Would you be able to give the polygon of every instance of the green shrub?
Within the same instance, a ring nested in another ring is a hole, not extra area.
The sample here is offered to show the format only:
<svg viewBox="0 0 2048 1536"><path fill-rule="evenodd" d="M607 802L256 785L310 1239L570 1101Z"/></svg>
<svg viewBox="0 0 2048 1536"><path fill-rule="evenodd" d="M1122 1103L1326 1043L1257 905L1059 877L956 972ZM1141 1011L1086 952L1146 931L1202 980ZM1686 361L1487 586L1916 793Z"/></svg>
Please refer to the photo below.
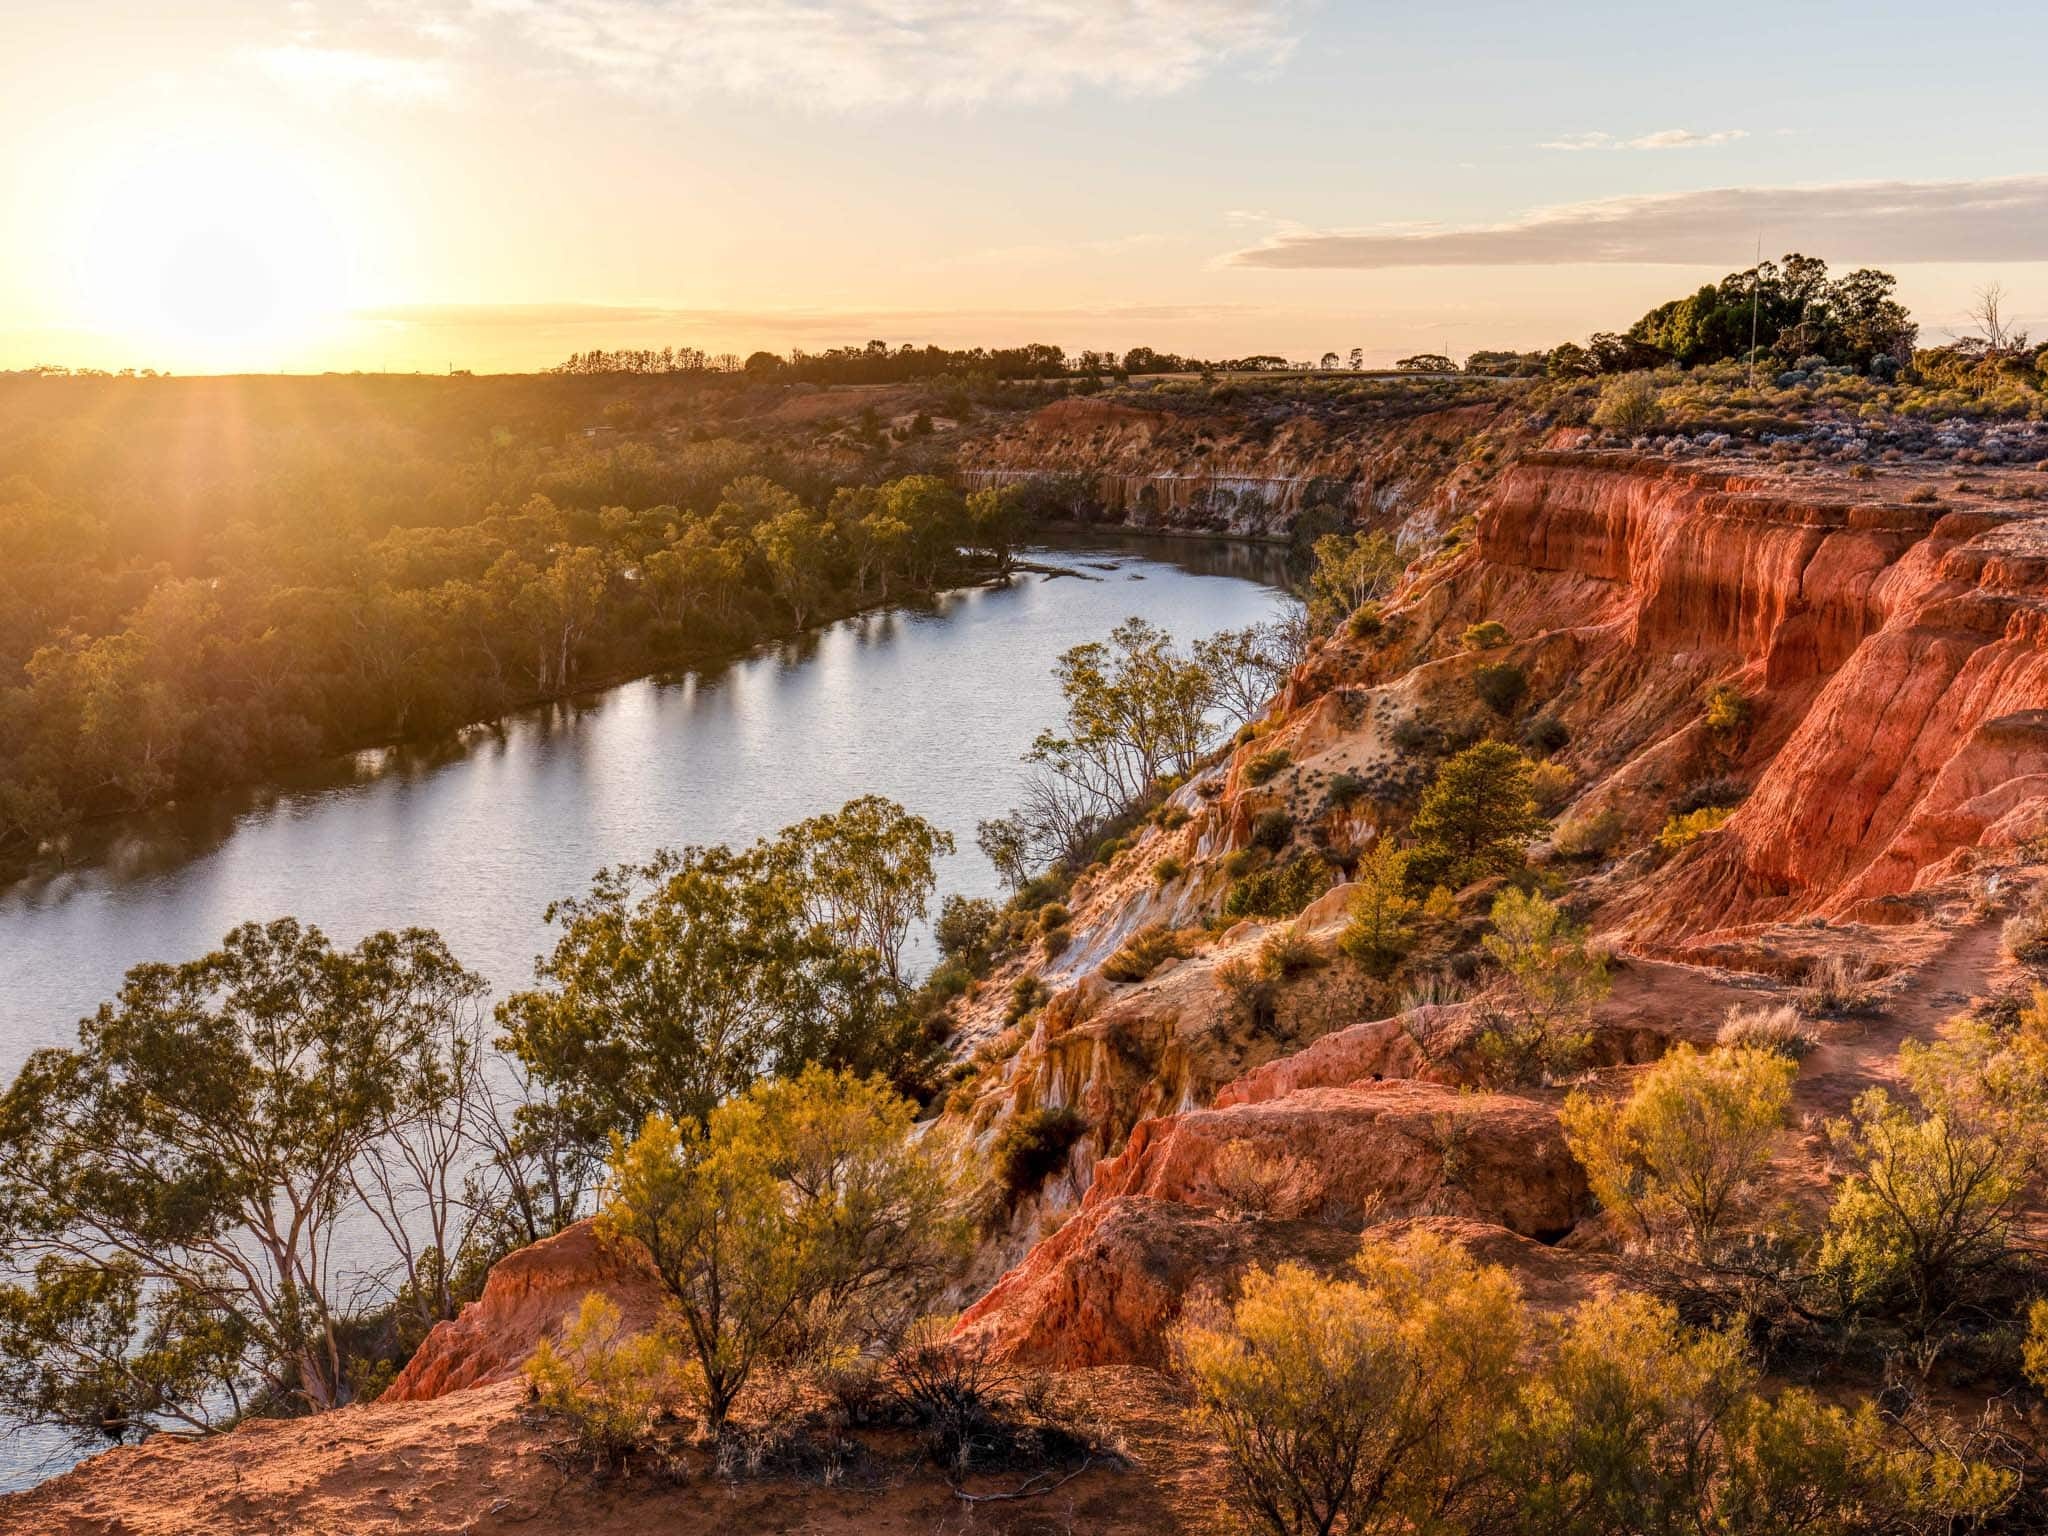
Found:
<svg viewBox="0 0 2048 1536"><path fill-rule="evenodd" d="M1097 847L1094 858L1096 862L1107 863L1112 861L1129 847L1129 839L1122 837L1113 837L1103 842Z"/></svg>
<svg viewBox="0 0 2048 1536"><path fill-rule="evenodd" d="M1034 911L1066 895L1067 883L1063 877L1055 874L1045 874L1031 878L1019 889L1015 903L1021 910Z"/></svg>
<svg viewBox="0 0 2048 1536"><path fill-rule="evenodd" d="M1497 621L1491 619L1471 624L1462 634L1461 643L1465 650L1474 651L1495 648L1509 643L1510 634L1506 627Z"/></svg>
<svg viewBox="0 0 2048 1536"><path fill-rule="evenodd" d="M1046 1181L1065 1167L1072 1149L1089 1128L1085 1118L1069 1107L1035 1109L1015 1116L1000 1130L991 1147L991 1164L999 1184L1012 1204L1040 1191Z"/></svg>
<svg viewBox="0 0 2048 1536"><path fill-rule="evenodd" d="M1648 431L1662 422L1664 417L1657 386L1649 374L1638 372L1612 378L1603 389L1593 416L1594 424L1631 436Z"/></svg>
<svg viewBox="0 0 2048 1536"><path fill-rule="evenodd" d="M948 895L942 903L933 931L934 939L941 954L972 972L985 968L992 950L1001 913L996 903L987 899L966 897L956 893Z"/></svg>
<svg viewBox="0 0 2048 1536"><path fill-rule="evenodd" d="M658 1335L626 1332L617 1306L595 1290L584 1296L578 1314L558 1345L544 1337L525 1366L525 1374L537 1408L567 1423L575 1432L580 1448L600 1469L614 1466L647 1441L658 1416L672 1409L682 1396L681 1373Z"/></svg>
<svg viewBox="0 0 2048 1536"><path fill-rule="evenodd" d="M1383 835L1359 862L1355 879L1357 889L1349 902L1347 923L1338 947L1348 957L1377 977L1389 974L1408 949L1412 938L1409 923L1417 905L1407 894L1409 854Z"/></svg>
<svg viewBox="0 0 2048 1536"><path fill-rule="evenodd" d="M1289 981L1314 970L1326 963L1326 955L1314 941L1291 926L1269 936L1261 946L1258 958L1259 970L1264 976L1277 981Z"/></svg>
<svg viewBox="0 0 2048 1536"><path fill-rule="evenodd" d="M1670 814L1680 816L1702 809L1718 807L1732 807L1740 803L1747 793L1747 788L1738 780L1720 775L1697 781L1687 787L1669 806Z"/></svg>
<svg viewBox="0 0 2048 1536"><path fill-rule="evenodd" d="M1289 766L1292 760L1290 752L1283 748L1276 748L1256 755L1247 762L1244 772L1245 781L1252 785L1264 785Z"/></svg>
<svg viewBox="0 0 2048 1536"><path fill-rule="evenodd" d="M1540 755L1549 756L1563 749L1571 740L1569 730L1557 716L1546 712L1535 717L1524 730L1522 738L1523 744Z"/></svg>
<svg viewBox="0 0 2048 1536"><path fill-rule="evenodd" d="M1045 931L1040 937L1044 953L1048 959L1056 958L1070 947L1072 936L1071 926L1062 925Z"/></svg>
<svg viewBox="0 0 2048 1536"><path fill-rule="evenodd" d="M1277 984L1248 959L1235 958L1224 962L1215 968L1214 977L1226 994L1233 1020L1248 1033L1258 1034L1272 1031L1277 1021Z"/></svg>
<svg viewBox="0 0 2048 1536"><path fill-rule="evenodd" d="M1285 810L1274 808L1260 813L1254 820L1251 833L1251 847L1276 853L1285 848L1293 834L1293 819Z"/></svg>
<svg viewBox="0 0 2048 1536"><path fill-rule="evenodd" d="M1587 859L1603 857L1617 846L1625 830L1623 819L1615 809L1609 807L1593 813L1576 816L1559 827L1553 839L1553 847L1560 856L1569 859Z"/></svg>
<svg viewBox="0 0 2048 1536"><path fill-rule="evenodd" d="M1370 792L1370 786L1364 778L1347 770L1336 774L1330 781L1326 790L1326 800L1331 806L1339 808L1346 807L1365 797Z"/></svg>
<svg viewBox="0 0 2048 1536"><path fill-rule="evenodd" d="M1176 961L1188 952L1188 945L1180 933L1162 924L1149 924L1125 940L1102 966L1102 975L1109 981L1141 981L1169 961Z"/></svg>
<svg viewBox="0 0 2048 1536"><path fill-rule="evenodd" d="M1396 721L1389 731L1389 740L1400 752L1414 754L1429 750L1435 739L1436 734L1426 721L1415 715L1407 715Z"/></svg>
<svg viewBox="0 0 2048 1536"><path fill-rule="evenodd" d="M1049 999L1050 991L1045 982L1035 975L1025 974L1017 977L1011 985L1009 1005L1005 1017L1006 1024L1014 1026Z"/></svg>
<svg viewBox="0 0 2048 1536"><path fill-rule="evenodd" d="M1191 813L1183 806L1169 803L1162 806L1155 815L1155 821L1163 830L1172 831L1186 825L1192 818Z"/></svg>
<svg viewBox="0 0 2048 1536"><path fill-rule="evenodd" d="M1176 856L1168 856L1159 860L1153 867L1153 877L1156 883L1163 885L1168 884L1182 877L1186 871L1186 866L1183 860Z"/></svg>
<svg viewBox="0 0 2048 1536"><path fill-rule="evenodd" d="M1657 846L1664 852L1675 852L1692 844L1702 837L1719 829L1734 813L1730 807L1707 807L1684 815L1671 817L1657 836Z"/></svg>
<svg viewBox="0 0 2048 1536"><path fill-rule="evenodd" d="M1105 979L1115 982L1136 982L1144 980L1166 959L1183 957L1187 950L1180 935L1166 926L1156 924L1142 928L1134 934L1104 963L1101 973Z"/></svg>
<svg viewBox="0 0 2048 1536"><path fill-rule="evenodd" d="M974 985L975 975L960 960L948 958L935 967L925 981L925 990L938 1000L949 1000L965 993Z"/></svg>
<svg viewBox="0 0 2048 1536"><path fill-rule="evenodd" d="M1295 916L1329 886L1330 870L1321 858L1309 853L1283 864L1252 873L1234 882L1226 894L1222 910L1225 918Z"/></svg>
<svg viewBox="0 0 2048 1536"><path fill-rule="evenodd" d="M1590 1046L1592 1008L1608 992L1606 960L1588 948L1586 930L1571 922L1563 910L1540 894L1526 894L1511 887L1498 894L1489 912L1491 931L1482 937L1482 948L1504 975L1499 999L1484 1011L1477 1044L1482 1075L1494 1083L1527 1084L1577 1069Z"/></svg>
<svg viewBox="0 0 2048 1536"><path fill-rule="evenodd" d="M1480 666L1472 674L1474 690L1481 702L1495 714L1503 718L1511 717L1528 694L1528 680L1522 668L1511 663Z"/></svg>
<svg viewBox="0 0 2048 1536"><path fill-rule="evenodd" d="M1063 904L1053 900L1039 909L1036 921L1040 932L1046 932L1056 928L1063 928L1069 926L1071 919L1070 910Z"/></svg>
<svg viewBox="0 0 2048 1536"><path fill-rule="evenodd" d="M1733 685L1724 683L1715 685L1706 695L1704 723L1709 731L1723 738L1739 738L1746 733L1753 720L1754 708L1751 700Z"/></svg>
<svg viewBox="0 0 2048 1536"><path fill-rule="evenodd" d="M1726 1047L1702 1054L1682 1042L1638 1079L1626 1101L1581 1089L1572 1092L1559 1116L1572 1155L1586 1168L1590 1187L1605 1209L1633 1225L1644 1238L1673 1241L1691 1260L1715 1263L1725 1237L1740 1215L1753 1207L1769 1166L1772 1142L1787 1120L1796 1062L1776 1051Z"/></svg>

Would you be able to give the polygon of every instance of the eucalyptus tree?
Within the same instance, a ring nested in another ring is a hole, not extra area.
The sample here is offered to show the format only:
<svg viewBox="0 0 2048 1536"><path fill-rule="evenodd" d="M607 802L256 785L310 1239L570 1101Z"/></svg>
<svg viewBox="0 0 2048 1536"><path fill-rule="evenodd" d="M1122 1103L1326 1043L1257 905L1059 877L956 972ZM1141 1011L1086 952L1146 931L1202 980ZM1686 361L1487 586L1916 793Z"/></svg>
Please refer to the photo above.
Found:
<svg viewBox="0 0 2048 1536"><path fill-rule="evenodd" d="M435 1242L455 1242L456 1202L444 1177L459 1135L448 1125L476 1063L467 1018L483 987L430 931L381 932L344 951L314 929L287 919L236 928L218 951L191 962L134 967L114 999L81 1023L78 1046L37 1051L0 1102L0 1237L12 1274L0 1291L0 1397L34 1420L118 1430L147 1420L208 1427L257 1403L331 1409L352 1395L344 1328L366 1297L385 1287L388 1252L354 1253L343 1232L374 1189L394 1216L428 1210Z"/></svg>
<svg viewBox="0 0 2048 1536"><path fill-rule="evenodd" d="M553 950L535 965L538 984L499 1005L504 1045L529 1071L563 1125L590 1149L601 1148L611 1133L632 1134L651 1113L696 1122L764 1076L789 1075L812 1063L899 1078L914 1073L920 1046L901 957L909 929L928 912L939 857L953 850L952 837L884 798L866 797L741 850L717 846L660 851L645 864L601 870L587 894L554 903L547 916L560 930Z"/></svg>

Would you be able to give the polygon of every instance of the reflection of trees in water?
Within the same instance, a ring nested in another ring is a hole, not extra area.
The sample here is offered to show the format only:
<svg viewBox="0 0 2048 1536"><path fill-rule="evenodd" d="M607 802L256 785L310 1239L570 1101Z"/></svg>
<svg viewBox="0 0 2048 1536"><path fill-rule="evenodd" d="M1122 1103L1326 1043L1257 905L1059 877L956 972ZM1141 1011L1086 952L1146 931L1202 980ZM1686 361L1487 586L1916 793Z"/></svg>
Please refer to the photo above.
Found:
<svg viewBox="0 0 2048 1536"><path fill-rule="evenodd" d="M1036 540L1036 547L1067 553L1110 554L1167 564L1193 575L1228 577L1278 589L1287 587L1287 548L1283 544L1156 534L1150 535L1091 529L1084 533L1047 533Z"/></svg>
<svg viewBox="0 0 2048 1536"><path fill-rule="evenodd" d="M383 784L415 785L458 763L501 759L518 744L557 747L591 740L587 728L620 694L615 687L521 709L497 720L465 726L442 737L363 750L293 770L268 784L239 788L75 826L41 860L0 869L0 900L35 906L66 893L82 870L117 888L172 874L221 850L247 818L266 818L296 802L362 793ZM763 661L791 671L815 659L829 636L845 629L861 651L888 647L916 620L945 620L969 605L1013 600L1022 584L1008 583L927 594L825 626L740 657L644 680L639 686L688 689L701 704L726 694L743 667ZM1076 572L1094 579L1118 580L1121 562L1143 560L1199 576L1233 578L1281 590L1287 586L1285 546L1242 541L1138 534L1106 528L1040 535L1032 548L1067 555L1096 556L1105 573Z"/></svg>

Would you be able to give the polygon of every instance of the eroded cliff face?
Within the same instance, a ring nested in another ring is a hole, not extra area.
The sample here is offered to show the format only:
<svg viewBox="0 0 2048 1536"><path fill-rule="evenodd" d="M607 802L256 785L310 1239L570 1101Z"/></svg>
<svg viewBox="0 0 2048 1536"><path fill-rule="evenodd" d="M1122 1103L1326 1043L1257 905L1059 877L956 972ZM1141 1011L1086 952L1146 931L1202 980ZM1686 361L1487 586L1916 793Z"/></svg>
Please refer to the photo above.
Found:
<svg viewBox="0 0 2048 1536"><path fill-rule="evenodd" d="M989 1243L1015 1264L966 1311L961 1333L1024 1359L1063 1365L1156 1360L1187 1296L1279 1254L1325 1264L1330 1234L1365 1220L1454 1219L1505 1240L1501 1257L1535 1286L1557 1243L1586 1256L1611 1241L1556 1130L1560 1090L1478 1094L1434 1044L1457 1034L1459 1010L1339 985L1342 963L1285 986L1277 1017L1249 1023L1225 978L1281 928L1331 954L1351 891L1339 884L1292 923L1242 922L1139 984L1108 985L1096 968L1139 925L1190 922L1216 908L1225 857L1244 846L1261 811L1287 810L1298 840L1340 860L1399 823L1415 729L1514 735L1539 714L1564 725L1558 826L1611 811L1621 829L1616 854L1590 863L1535 850L1619 961L1614 992L1595 1014L1594 1062L1613 1070L1654 1059L1678 1039L1708 1044L1731 1005L1780 1002L1816 961L1844 956L1885 988L1880 1023L1831 1027L1798 1092L1815 1113L1838 1113L1859 1085L1888 1080L1892 1052L1989 984L2001 963L1986 916L2039 877L2033 845L2048 823L2048 518L1995 476L1960 486L1920 468L1859 480L1829 466L1799 474L1760 464L1553 451L1524 453L1484 492L1470 536L1421 563L1368 637L1333 637L1296 672L1260 735L1175 792L1185 825L1149 828L1073 891L1074 942L1058 960L1026 960L1088 1018L1107 1060L1119 1027L1144 1019L1160 1071L1095 1072L1081 1087L1036 1032L985 1078L965 1118L984 1139L996 1135L1017 1103L1072 1103L1092 1127L1067 1172ZM1313 1168L1318 1192L1299 1219L1281 1222L1226 1209L1214 1176L1219 1152L1233 1141ZM1675 801L1707 782L1739 802L1727 823L1673 856L1653 844ZM1486 715L1473 690L1477 668L1518 665L1530 692L1511 724ZM1788 1186L1802 1199L1826 1186L1821 1145L1809 1136L1785 1152ZM1736 725L1708 721L1705 696L1720 686L1748 701ZM1506 627L1506 645L1469 650L1464 632L1485 619ZM1247 763L1279 750L1288 766L1255 785ZM1168 854L1188 871L1163 887L1147 875ZM1342 775L1366 788L1333 805L1327 788Z"/></svg>
<svg viewBox="0 0 2048 1536"><path fill-rule="evenodd" d="M604 1242L588 1219L507 1257L491 1269L482 1294L455 1318L435 1325L380 1402L427 1401L454 1392L516 1378L542 1339L557 1339L590 1292L605 1294L619 1309L628 1330L645 1329L655 1321L663 1295L660 1280L643 1251Z"/></svg>
<svg viewBox="0 0 2048 1536"><path fill-rule="evenodd" d="M1717 943L1764 925L1812 918L1908 921L1978 857L2014 849L2048 826L2048 628L2048 520L2020 505L1951 494L1947 504L1907 501L1915 482L1893 477L1882 499L1849 479L1802 479L1605 456L1530 455L1507 473L1479 520L1475 547L1422 580L1409 603L1418 625L1409 658L1446 656L1467 623L1495 617L1519 638L1509 654L1529 667L1535 696L1574 731L1563 760L1584 775L1584 800L1652 811L1690 778L1731 774L1751 790L1730 822L1608 919L1617 941L1669 951ZM1718 681L1749 698L1756 720L1740 737L1715 741L1703 726L1700 689Z"/></svg>
<svg viewBox="0 0 2048 1536"><path fill-rule="evenodd" d="M1362 423L1295 413L1273 422L1224 412L1187 415L1120 402L1070 398L961 446L960 478L973 487L1045 480L1062 485L1076 515L1150 530L1285 539L1303 511L1320 506L1354 522L1380 524L1421 516L1455 518L1460 503L1485 484L1493 459L1486 451L1488 434L1509 430L1513 413L1502 403L1418 410L1401 419Z"/></svg>

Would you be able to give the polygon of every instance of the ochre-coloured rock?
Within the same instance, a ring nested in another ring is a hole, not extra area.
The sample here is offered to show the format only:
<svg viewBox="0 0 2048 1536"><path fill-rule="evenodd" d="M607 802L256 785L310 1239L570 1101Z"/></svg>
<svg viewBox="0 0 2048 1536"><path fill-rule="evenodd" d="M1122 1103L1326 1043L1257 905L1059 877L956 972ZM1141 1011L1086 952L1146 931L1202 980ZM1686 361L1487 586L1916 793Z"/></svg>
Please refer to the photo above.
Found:
<svg viewBox="0 0 2048 1536"><path fill-rule="evenodd" d="M1217 1152L1233 1141L1246 1140L1261 1151L1296 1156L1311 1165L1318 1190L1311 1211L1337 1224L1355 1224L1366 1215L1465 1215L1535 1236L1566 1231L1581 1212L1586 1190L1582 1171L1566 1149L1552 1106L1507 1094L1463 1092L1432 1083L1390 1080L1301 1089L1281 1097L1189 1112L1136 1126L1122 1155L1099 1164L1088 1203L1129 1194L1214 1206L1223 1201L1213 1173Z"/></svg>
<svg viewBox="0 0 2048 1536"><path fill-rule="evenodd" d="M1422 626L1412 664L1453 651L1466 624L1488 617L1507 625L1538 699L1572 729L1566 763L1597 786L1597 802L1632 812L1647 836L1686 781L1722 776L1753 785L1724 829L1697 842L1603 925L1625 943L1677 952L1748 924L1880 912L1872 904L1957 874L1960 849L2015 847L2048 825L2048 523L2019 511L1857 500L1849 484L1624 455L1527 453L1502 477L1469 550L1422 582L1397 609ZM1729 681L1751 698L1755 724L1741 737L1714 739L1700 727L1700 694L1711 681ZM1551 679L1541 663L1561 633L1572 637L1570 670Z"/></svg>
<svg viewBox="0 0 2048 1536"><path fill-rule="evenodd" d="M543 1337L557 1337L591 1291L601 1292L619 1308L628 1329L651 1326L661 1306L660 1280L639 1247L604 1243L589 1220L506 1257L491 1270L481 1295L455 1318L436 1325L380 1401L417 1401L514 1377Z"/></svg>
<svg viewBox="0 0 2048 1536"><path fill-rule="evenodd" d="M1168 1332L1192 1294L1204 1286L1221 1291L1253 1264L1294 1260L1333 1272L1357 1250L1358 1234L1311 1222L1275 1223L1231 1220L1211 1210L1149 1197L1123 1196L1089 1202L963 1314L956 1337L987 1345L999 1358L1054 1370L1120 1363L1158 1364L1166 1357Z"/></svg>
<svg viewBox="0 0 2048 1536"><path fill-rule="evenodd" d="M1239 1221L1176 1202L1125 1195L1093 1203L1034 1251L963 1316L955 1337L1014 1363L1050 1369L1164 1362L1170 1352L1170 1332L1192 1298L1205 1293L1227 1300L1250 1268L1292 1261L1333 1277L1344 1273L1363 1240L1360 1234L1310 1222ZM1555 1249L1486 1222L1454 1217L1424 1217L1377 1226L1371 1236L1389 1238L1423 1228L1463 1243L1481 1262L1503 1266L1514 1275L1532 1304L1546 1311L1560 1310L1624 1281L1618 1264L1606 1256Z"/></svg>

